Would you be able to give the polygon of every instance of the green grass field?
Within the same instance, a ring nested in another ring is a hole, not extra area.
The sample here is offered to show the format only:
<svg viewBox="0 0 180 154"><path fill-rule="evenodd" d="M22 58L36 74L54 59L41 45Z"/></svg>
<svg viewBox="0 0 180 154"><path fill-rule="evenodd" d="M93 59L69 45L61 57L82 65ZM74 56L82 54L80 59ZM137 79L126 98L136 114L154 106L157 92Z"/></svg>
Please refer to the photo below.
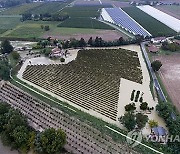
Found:
<svg viewBox="0 0 180 154"><path fill-rule="evenodd" d="M66 3L58 2L50 2L38 3L34 3L24 4L10 8L4 11L0 12L0 14L5 15L17 15L22 14L28 12L28 13L37 14L51 13L55 13L59 11L64 7L69 4L72 0L71 0Z"/></svg>
<svg viewBox="0 0 180 154"><path fill-rule="evenodd" d="M19 15L24 13L41 5L43 4L41 3L27 3L29 4L25 4L18 6L13 7L6 10L0 13L0 14L7 15L12 15L16 14Z"/></svg>
<svg viewBox="0 0 180 154"><path fill-rule="evenodd" d="M0 29L12 29L16 27L20 22L20 16L0 16Z"/></svg>
<svg viewBox="0 0 180 154"><path fill-rule="evenodd" d="M50 13L50 14L58 12L60 10L68 4L69 3L54 2L46 2L48 3L43 3L37 7L33 8L27 11L33 14L41 14Z"/></svg>
<svg viewBox="0 0 180 154"><path fill-rule="evenodd" d="M115 28L110 27L110 26L100 22L101 21L94 20L96 19L86 18L70 18L66 20L62 23L57 26L60 27L64 27L79 28L85 28L100 29L108 29L112 30Z"/></svg>
<svg viewBox="0 0 180 154"><path fill-rule="evenodd" d="M41 30L41 25L48 25L50 26L50 30L52 30L57 27L58 22L51 22L41 21L37 22L31 21L27 21L22 23L12 30L10 30L6 32L2 35L1 35L2 37L15 38L38 38L40 37L45 33L47 32L43 30L42 28Z"/></svg>
<svg viewBox="0 0 180 154"><path fill-rule="evenodd" d="M100 13L100 8L102 7L94 6L96 7L88 6L83 7L77 6L79 7L75 6L77 7L67 7L60 12L64 14L64 13L69 15L70 17L70 18L66 20L62 23L57 26L61 27L65 27L78 28L84 28L101 29L109 29L111 30L115 28L110 27L110 26L93 19L91 18L99 17Z"/></svg>
<svg viewBox="0 0 180 154"><path fill-rule="evenodd" d="M62 13L66 13L71 17L82 17L80 18L85 17L95 17L99 16L100 12L99 9L101 8L96 6L92 7L88 7L86 6L84 7L67 7L60 12Z"/></svg>
<svg viewBox="0 0 180 154"><path fill-rule="evenodd" d="M127 13L141 25L154 36L169 35L175 34L176 32L167 26L157 20L149 15L145 13L139 9L135 7L126 7L128 8L123 8L123 10Z"/></svg>

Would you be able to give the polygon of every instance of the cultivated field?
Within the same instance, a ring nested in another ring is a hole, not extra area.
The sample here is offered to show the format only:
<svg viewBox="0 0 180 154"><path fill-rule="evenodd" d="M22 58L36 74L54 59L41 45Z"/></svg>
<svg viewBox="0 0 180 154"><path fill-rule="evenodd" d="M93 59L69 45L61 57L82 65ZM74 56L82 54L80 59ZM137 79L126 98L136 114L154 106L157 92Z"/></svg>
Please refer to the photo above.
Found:
<svg viewBox="0 0 180 154"><path fill-rule="evenodd" d="M104 30L96 29L78 28L70 28L58 27L42 35L43 38L48 38L50 36L54 38L56 38L62 40L67 40L71 38L75 38L77 39L84 38L87 42L91 36L94 40L97 36L100 37L106 41L112 41L120 38L121 37L125 38L123 39L127 39L129 38L125 35L121 33L116 30Z"/></svg>
<svg viewBox="0 0 180 154"><path fill-rule="evenodd" d="M13 7L6 10L0 13L0 14L5 15L19 15L24 13L41 5L43 3L28 3L30 4L25 4L18 6Z"/></svg>
<svg viewBox="0 0 180 154"><path fill-rule="evenodd" d="M84 28L99 29L108 29L112 30L115 28L112 28L112 27L101 22L95 19L85 18L70 18L66 20L65 21L58 25L58 27L63 27L78 28Z"/></svg>
<svg viewBox="0 0 180 154"><path fill-rule="evenodd" d="M127 13L134 19L149 32L154 36L164 35L168 35L175 34L176 32L167 26L163 24L159 21L147 14L139 9L135 7L129 7L125 8L121 8Z"/></svg>
<svg viewBox="0 0 180 154"><path fill-rule="evenodd" d="M137 6L137 8L138 8L144 12L148 14L162 23L166 25L172 29L177 32L180 32L180 20L177 19L157 9L153 7L148 5L143 5L145 6Z"/></svg>
<svg viewBox="0 0 180 154"><path fill-rule="evenodd" d="M6 15L8 16L0 16L0 31L2 29L6 29L6 30L15 28L20 22L20 16L12 16Z"/></svg>
<svg viewBox="0 0 180 154"><path fill-rule="evenodd" d="M174 17L180 20L180 6L172 5L160 5L162 6L157 6L156 8Z"/></svg>
<svg viewBox="0 0 180 154"><path fill-rule="evenodd" d="M51 92L72 103L76 107L80 108L88 112L93 111L114 121L116 121L117 115L117 109L119 94L120 78L124 78L138 83L142 83L142 73L138 56L136 52L131 51L123 49L91 49L89 50L83 50L79 51L78 55L76 60L64 65L29 65L23 74L23 78Z"/></svg>
<svg viewBox="0 0 180 154"><path fill-rule="evenodd" d="M160 60L162 62L163 66L161 67L160 74L162 80L165 87L166 88L169 95L172 100L172 101L179 111L180 111L180 78L180 54L174 54L172 55L164 55L156 57L156 59Z"/></svg>
<svg viewBox="0 0 180 154"><path fill-rule="evenodd" d="M25 13L39 14L50 13L55 13L57 12L67 5L71 2L71 1L72 0L68 1L68 3L56 2L39 3L33 3L25 4L18 6L13 7L6 10L0 13L0 14L7 15L17 15Z"/></svg>

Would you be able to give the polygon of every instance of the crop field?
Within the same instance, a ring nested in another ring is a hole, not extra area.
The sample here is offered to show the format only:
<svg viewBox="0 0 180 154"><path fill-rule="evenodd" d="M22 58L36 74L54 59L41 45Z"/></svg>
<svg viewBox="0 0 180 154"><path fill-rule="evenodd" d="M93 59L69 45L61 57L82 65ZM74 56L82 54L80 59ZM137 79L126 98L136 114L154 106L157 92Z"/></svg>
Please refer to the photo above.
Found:
<svg viewBox="0 0 180 154"><path fill-rule="evenodd" d="M26 12L39 6L43 4L41 3L28 3L30 4L25 4L18 6L13 7L6 10L0 13L0 14L7 15L20 15Z"/></svg>
<svg viewBox="0 0 180 154"><path fill-rule="evenodd" d="M51 2L37 3L33 3L25 4L18 6L13 7L2 12L0 12L0 14L7 15L11 15L18 14L16 15L22 14L28 12L28 13L37 14L51 13L55 13L62 9L64 7L69 3L71 2L71 0L67 3L57 2Z"/></svg>
<svg viewBox="0 0 180 154"><path fill-rule="evenodd" d="M20 22L20 16L0 16L0 29L11 29L17 26Z"/></svg>
<svg viewBox="0 0 180 154"><path fill-rule="evenodd" d="M17 27L10 31L5 32L2 36L4 37L15 38L37 38L41 37L44 33L46 33L42 28L41 30L41 25L49 25L50 27L50 29L56 28L57 24L57 22L48 22L40 21L36 22L30 21L26 21L28 22L24 22L17 26Z"/></svg>
<svg viewBox="0 0 180 154"><path fill-rule="evenodd" d="M91 18L99 17L100 13L100 6L96 6L92 7L93 6L89 6L81 7L77 6L75 7L68 7L62 10L61 13L65 13L69 15L70 17L70 18L66 20L62 23L57 26L61 27L65 27L80 28L84 28L101 29L109 29L111 30L115 28L110 27L110 26Z"/></svg>
<svg viewBox="0 0 180 154"><path fill-rule="evenodd" d="M180 20L180 6L172 5L160 5L162 6L157 6L156 8L174 17Z"/></svg>
<svg viewBox="0 0 180 154"><path fill-rule="evenodd" d="M100 8L102 7L98 6L92 6L94 7L90 6L81 7L75 6L77 7L67 7L60 12L65 13L66 13L71 17L82 17L80 18L85 17L98 17L100 14Z"/></svg>
<svg viewBox="0 0 180 154"><path fill-rule="evenodd" d="M48 2L46 3L42 3L41 5L30 10L28 12L35 14L40 14L51 13L49 14L54 13L55 13L59 11L61 9L69 3L54 2Z"/></svg>
<svg viewBox="0 0 180 154"><path fill-rule="evenodd" d="M168 35L175 34L176 32L170 28L154 18L149 15L145 13L139 9L135 7L129 7L125 8L121 8L127 13L134 19L149 32L154 36Z"/></svg>
<svg viewBox="0 0 180 154"><path fill-rule="evenodd" d="M118 100L119 96L119 92L120 78L124 78L138 83L142 83L142 73L138 56L137 52L135 52L123 49L91 49L89 50L80 50L76 59L65 65L29 65L23 74L23 78L53 93L63 98L84 109L88 110L92 110L101 114L111 119L116 121Z"/></svg>
<svg viewBox="0 0 180 154"><path fill-rule="evenodd" d="M100 29L107 29L111 30L115 29L111 27L110 26L103 23L97 20L89 18L70 18L66 20L62 23L57 26L60 27L64 27L79 28L85 28Z"/></svg>

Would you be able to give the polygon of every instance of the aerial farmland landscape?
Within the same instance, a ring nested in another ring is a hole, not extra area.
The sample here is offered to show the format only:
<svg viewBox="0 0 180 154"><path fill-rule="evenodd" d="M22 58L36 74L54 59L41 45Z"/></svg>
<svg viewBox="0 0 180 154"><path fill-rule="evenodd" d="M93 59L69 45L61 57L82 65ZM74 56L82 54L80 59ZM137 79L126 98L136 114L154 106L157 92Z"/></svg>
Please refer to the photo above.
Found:
<svg viewBox="0 0 180 154"><path fill-rule="evenodd" d="M0 154L180 154L180 148L180 24L180 0L174 0L59 0L0 0Z"/></svg>

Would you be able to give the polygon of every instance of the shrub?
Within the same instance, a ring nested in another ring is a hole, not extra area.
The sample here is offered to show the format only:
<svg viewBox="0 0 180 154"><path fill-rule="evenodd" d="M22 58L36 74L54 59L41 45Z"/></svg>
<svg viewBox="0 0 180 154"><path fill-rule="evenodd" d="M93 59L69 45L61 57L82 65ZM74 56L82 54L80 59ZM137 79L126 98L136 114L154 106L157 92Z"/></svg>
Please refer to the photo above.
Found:
<svg viewBox="0 0 180 154"><path fill-rule="evenodd" d="M134 96L135 90L133 90L131 94L131 99L129 100L133 101L134 100Z"/></svg>
<svg viewBox="0 0 180 154"><path fill-rule="evenodd" d="M65 59L64 58L60 58L60 59L61 62L65 62Z"/></svg>
<svg viewBox="0 0 180 154"><path fill-rule="evenodd" d="M157 127L158 126L158 122L154 120L149 120L148 125L149 123L150 128Z"/></svg>
<svg viewBox="0 0 180 154"><path fill-rule="evenodd" d="M137 113L136 116L136 122L139 129L140 129L144 128L148 120L148 116L141 113Z"/></svg>
<svg viewBox="0 0 180 154"><path fill-rule="evenodd" d="M147 102L143 102L142 104L141 102L140 109L143 110L147 110L148 108L148 103Z"/></svg>
<svg viewBox="0 0 180 154"><path fill-rule="evenodd" d="M151 66L154 71L158 71L161 67L162 65L161 61L157 60L156 60L152 62L151 65Z"/></svg>
<svg viewBox="0 0 180 154"><path fill-rule="evenodd" d="M135 104L136 103L132 103L125 106L125 111L134 111L136 109Z"/></svg>
<svg viewBox="0 0 180 154"><path fill-rule="evenodd" d="M137 91L135 99L135 102L138 102L139 97L140 93L140 91Z"/></svg>

